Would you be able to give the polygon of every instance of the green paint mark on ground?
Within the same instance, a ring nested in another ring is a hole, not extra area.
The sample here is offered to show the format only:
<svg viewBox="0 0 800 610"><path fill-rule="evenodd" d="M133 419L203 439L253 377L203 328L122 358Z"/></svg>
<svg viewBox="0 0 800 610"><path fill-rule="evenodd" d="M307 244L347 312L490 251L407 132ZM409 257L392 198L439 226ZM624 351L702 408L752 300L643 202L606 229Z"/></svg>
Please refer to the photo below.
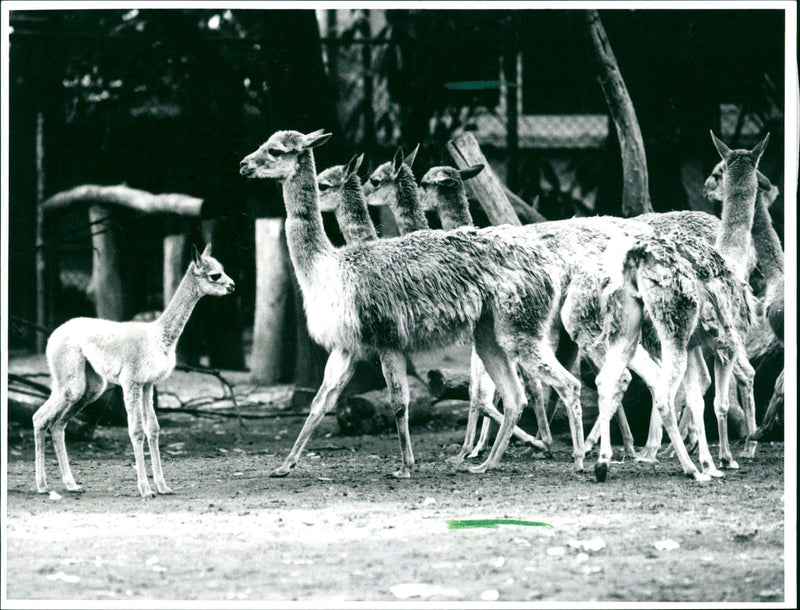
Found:
<svg viewBox="0 0 800 610"><path fill-rule="evenodd" d="M490 81L465 81L444 83L444 88L452 90L474 90L497 89L503 86L511 88L517 87L517 83L510 81Z"/></svg>
<svg viewBox="0 0 800 610"><path fill-rule="evenodd" d="M553 527L552 525L544 522L509 519L468 519L464 520L445 520L449 529L487 528L492 529L498 529L500 525L510 525L548 527Z"/></svg>

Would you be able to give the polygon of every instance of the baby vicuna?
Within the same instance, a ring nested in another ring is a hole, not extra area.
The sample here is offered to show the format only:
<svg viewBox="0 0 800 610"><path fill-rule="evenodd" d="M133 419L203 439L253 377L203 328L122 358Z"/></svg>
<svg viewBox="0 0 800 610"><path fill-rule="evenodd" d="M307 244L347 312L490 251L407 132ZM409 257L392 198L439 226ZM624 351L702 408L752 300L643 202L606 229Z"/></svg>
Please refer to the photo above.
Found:
<svg viewBox="0 0 800 610"><path fill-rule="evenodd" d="M52 379L52 394L33 416L35 443L35 463L37 488L40 493L47 493L44 444L46 431L50 429L63 481L69 491L79 491L70 469L65 444L65 426L81 409L98 398L105 391L108 381L122 386L130 436L133 445L139 491L142 497L156 497L148 482L144 461L144 437L148 439L154 480L158 493L171 494L163 475L158 442L159 427L153 405L153 383L169 376L176 365L176 344L197 302L205 295L221 296L234 292L234 281L224 273L222 265L210 255L211 248L208 244L201 256L193 249L193 260L172 299L158 319L152 322L120 322L91 318L74 318L59 326L49 337L46 353Z"/></svg>

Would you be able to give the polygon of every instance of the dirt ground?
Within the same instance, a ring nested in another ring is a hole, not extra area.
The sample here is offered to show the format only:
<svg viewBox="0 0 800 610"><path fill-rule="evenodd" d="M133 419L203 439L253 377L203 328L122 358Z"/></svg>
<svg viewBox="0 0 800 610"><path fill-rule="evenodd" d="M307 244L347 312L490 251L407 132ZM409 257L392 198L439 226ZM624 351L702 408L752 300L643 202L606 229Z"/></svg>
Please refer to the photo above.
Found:
<svg viewBox="0 0 800 610"><path fill-rule="evenodd" d="M455 423L412 433L419 467L411 481L389 478L399 458L396 436L339 437L334 417L326 418L299 467L285 480L266 477L289 449L303 419L296 417L251 421L241 430L234 419L200 419L185 415L163 415L161 443L167 480L177 493L147 501L137 496L132 455L125 427L101 428L91 442L69 445L75 476L86 492L73 495L62 489L53 452L48 448L48 482L62 497L58 500L35 493L32 433L14 426L10 430L8 475L7 578L9 599L387 600L534 601L560 600L761 602L782 600L784 581L783 445L760 445L757 458L712 484L699 485L683 477L674 458L653 465L618 463L604 484L597 484L590 473L572 473L568 445L561 438L552 460L536 459L525 449L512 445L499 471L477 476L444 461L460 443L462 428ZM540 520L553 527L502 525L497 529L448 529L446 520L475 518ZM659 542L678 548L658 550Z"/></svg>
<svg viewBox="0 0 800 610"><path fill-rule="evenodd" d="M353 600L466 602L633 601L781 602L784 594L784 444L761 443L755 459L707 485L684 478L676 459L662 459L658 464L614 463L606 483L595 482L589 456L587 473L573 472L568 435L556 438L553 459L542 459L512 443L499 470L478 476L445 461L462 443L467 404L451 400L433 424L411 431L418 468L410 481L390 477L400 461L396 432L375 436L341 436L334 416L325 417L296 470L283 480L266 476L286 456L305 418L281 410L285 389L273 388L252 396L275 397L274 417L247 420L241 428L235 419L160 412L162 454L166 479L176 494L147 500L138 497L131 447L125 427L98 427L91 442L67 443L73 471L84 492L75 494L64 491L49 438L47 444L47 481L60 498L35 493L32 431L12 423L8 429L7 582L8 600L297 600L321 603ZM159 386L163 407L176 397L221 395L220 383L211 376L177 372ZM448 529L448 519L513 519L542 522L551 526L500 525L497 529ZM45 367L42 358L10 361L9 371L36 371ZM238 395L248 393L246 373L230 374ZM450 361L448 355L435 354L431 362Z"/></svg>

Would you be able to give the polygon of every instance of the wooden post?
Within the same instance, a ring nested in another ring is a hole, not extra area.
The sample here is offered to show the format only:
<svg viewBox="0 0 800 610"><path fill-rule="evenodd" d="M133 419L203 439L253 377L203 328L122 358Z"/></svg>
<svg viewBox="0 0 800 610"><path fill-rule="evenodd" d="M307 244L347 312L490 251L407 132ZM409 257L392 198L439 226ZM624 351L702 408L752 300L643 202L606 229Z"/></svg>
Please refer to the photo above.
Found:
<svg viewBox="0 0 800 610"><path fill-rule="evenodd" d="M92 205L89 209L89 219L91 224L93 257L92 276L87 291L95 303L98 318L120 321L125 320L127 315L125 289L121 274L121 265L120 246L115 225L114 215L110 209L104 206Z"/></svg>
<svg viewBox="0 0 800 610"><path fill-rule="evenodd" d="M185 272L183 261L183 254L185 250L187 239L187 234L169 234L164 237L163 248L163 308L169 303L182 279Z"/></svg>
<svg viewBox="0 0 800 610"><path fill-rule="evenodd" d="M266 384L272 384L279 381L284 353L284 333L283 328L288 296L291 289L288 270L288 253L284 235L284 220L280 218L258 218L255 225L256 265L256 294L255 315L251 361L251 381Z"/></svg>
<svg viewBox="0 0 800 610"><path fill-rule="evenodd" d="M476 139L472 133L466 132L447 143L447 149L459 168L463 168L478 164L484 164L484 170L473 178L465 182L467 193L479 201L492 225L501 225L505 224L522 225L506 195L503 185L492 170L487 160L481 151Z"/></svg>
<svg viewBox="0 0 800 610"><path fill-rule="evenodd" d="M621 149L623 178L622 214L627 217L654 211L650 201L647 167L644 147L641 132L633 105L598 13L596 10L585 10L584 15L584 24L591 43L599 80L612 118L614 122Z"/></svg>

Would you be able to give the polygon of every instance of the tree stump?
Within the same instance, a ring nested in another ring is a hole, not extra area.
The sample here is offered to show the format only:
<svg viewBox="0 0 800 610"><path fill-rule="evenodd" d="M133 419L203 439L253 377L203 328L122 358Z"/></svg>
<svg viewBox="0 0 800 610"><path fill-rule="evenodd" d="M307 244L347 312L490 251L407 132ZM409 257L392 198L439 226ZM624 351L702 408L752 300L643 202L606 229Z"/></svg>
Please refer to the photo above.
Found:
<svg viewBox="0 0 800 610"><path fill-rule="evenodd" d="M395 416L389 401L388 393L385 388L347 397L340 400L337 406L337 420L341 433L350 435L373 434L395 429ZM432 396L426 385L414 377L409 377L409 425L413 427L426 423L433 417Z"/></svg>

